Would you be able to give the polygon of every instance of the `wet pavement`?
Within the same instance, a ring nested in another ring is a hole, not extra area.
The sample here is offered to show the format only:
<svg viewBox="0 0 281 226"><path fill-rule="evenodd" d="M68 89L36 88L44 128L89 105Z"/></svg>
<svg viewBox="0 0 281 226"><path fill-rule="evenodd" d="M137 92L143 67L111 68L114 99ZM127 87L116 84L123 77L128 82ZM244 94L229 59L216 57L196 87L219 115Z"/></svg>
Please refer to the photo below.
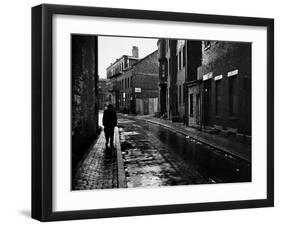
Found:
<svg viewBox="0 0 281 226"><path fill-rule="evenodd" d="M191 137L203 144L207 144L215 149L220 150L245 161L251 162L251 149L252 151L251 142L251 137L246 135L238 134L233 134L225 132L218 132L218 131L214 133L207 129L202 128L201 130L184 125L183 122L171 122L173 121L154 117L150 115L142 115L144 116L138 115L136 119L141 119L153 124L156 124L178 133Z"/></svg>
<svg viewBox="0 0 281 226"><path fill-rule="evenodd" d="M116 157L116 150L109 148L105 148L105 140L104 131L102 130L98 138L93 143L84 157L79 164L76 170L75 169L74 177L72 181L72 190L82 190L99 189L118 188L118 173ZM102 117L102 112L99 112L99 122L101 127Z"/></svg>
<svg viewBox="0 0 281 226"><path fill-rule="evenodd" d="M119 115L118 125L119 127L121 147L127 183L127 187L138 187L174 185L194 184L215 183L240 182L247 182L251 181L251 165L246 161L238 159L233 156L201 143L194 139L172 131L159 125L153 124L135 117L123 115Z"/></svg>
<svg viewBox="0 0 281 226"><path fill-rule="evenodd" d="M72 182L72 190L82 190L127 187L131 188L138 187L153 187L195 184L245 182L251 182L251 164L247 161L237 158L232 155L205 144L188 136L186 136L172 129L148 121L137 117L120 114L118 116L118 129L115 130L115 149L105 149L105 139L103 129L100 135L93 143L84 157L79 164L75 172ZM100 125L102 121L102 112L100 112L99 117Z"/></svg>
<svg viewBox="0 0 281 226"><path fill-rule="evenodd" d="M177 185L195 184L210 183L202 177L194 167L188 165L177 155L170 151L166 144L162 142L147 129L141 121L123 118L119 118L118 123L120 135L120 141L127 183L127 187L131 188L134 187L153 187Z"/></svg>

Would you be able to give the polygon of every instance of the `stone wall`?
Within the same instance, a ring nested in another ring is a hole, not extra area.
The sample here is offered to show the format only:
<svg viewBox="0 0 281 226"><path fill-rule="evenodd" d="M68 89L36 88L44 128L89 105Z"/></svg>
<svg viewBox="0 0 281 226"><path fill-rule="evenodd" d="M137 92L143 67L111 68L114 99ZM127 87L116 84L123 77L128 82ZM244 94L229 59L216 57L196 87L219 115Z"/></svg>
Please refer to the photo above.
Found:
<svg viewBox="0 0 281 226"><path fill-rule="evenodd" d="M98 81L97 70L97 37L93 36L72 35L72 85L72 158L73 168L79 160L85 153L87 149L97 135L98 129L98 92L97 85Z"/></svg>

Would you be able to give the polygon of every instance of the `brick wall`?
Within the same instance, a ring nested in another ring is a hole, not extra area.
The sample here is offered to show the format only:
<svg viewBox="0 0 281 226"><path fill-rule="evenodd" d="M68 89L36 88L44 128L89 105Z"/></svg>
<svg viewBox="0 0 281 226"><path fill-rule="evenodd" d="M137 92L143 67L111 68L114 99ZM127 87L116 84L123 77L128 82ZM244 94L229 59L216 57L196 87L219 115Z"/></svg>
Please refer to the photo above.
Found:
<svg viewBox="0 0 281 226"><path fill-rule="evenodd" d="M140 60L130 69L126 71L121 75L117 77L117 81L120 92L119 94L120 102L120 111L124 110L133 112L135 111L137 102L134 100L137 98L158 98L158 88L159 76L158 72L159 68L158 61L158 51L154 51L154 52ZM135 88L141 88L141 93L135 93ZM121 84L123 80L123 86Z"/></svg>
<svg viewBox="0 0 281 226"><path fill-rule="evenodd" d="M198 79L202 79L205 74L212 72L213 76L209 80L211 91L210 108L208 112L209 121L208 125L212 126L217 125L221 126L225 129L229 127L232 128L237 129L239 133L251 135L251 43L219 42L211 42L211 46L207 49L202 48L202 65L198 69ZM238 111L236 116L232 117L229 112L230 99L229 80L227 73L234 70L238 70L237 79L237 103ZM216 115L216 81L214 78L219 75L221 75L222 88L221 115Z"/></svg>
<svg viewBox="0 0 281 226"><path fill-rule="evenodd" d="M158 52L157 50L155 51L146 57L142 59L134 65L135 71L137 73L141 73L146 74L144 73L151 74L158 74L159 67L158 62Z"/></svg>

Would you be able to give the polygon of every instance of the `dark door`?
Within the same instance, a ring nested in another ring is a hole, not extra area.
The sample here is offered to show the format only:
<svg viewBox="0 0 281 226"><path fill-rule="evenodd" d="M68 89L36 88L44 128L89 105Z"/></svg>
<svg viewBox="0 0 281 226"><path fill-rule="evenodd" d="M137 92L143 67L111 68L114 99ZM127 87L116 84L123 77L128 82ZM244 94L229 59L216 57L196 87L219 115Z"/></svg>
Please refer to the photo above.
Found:
<svg viewBox="0 0 281 226"><path fill-rule="evenodd" d="M205 83L204 86L204 124L205 126L209 126L210 124L211 106L211 80L208 80L203 83Z"/></svg>
<svg viewBox="0 0 281 226"><path fill-rule="evenodd" d="M198 94L200 93L196 94L196 116L195 114L196 120L196 124L199 125L200 123L200 94Z"/></svg>
<svg viewBox="0 0 281 226"><path fill-rule="evenodd" d="M143 101L144 115L150 114L149 113L149 103L148 98L144 98L146 99L143 99Z"/></svg>

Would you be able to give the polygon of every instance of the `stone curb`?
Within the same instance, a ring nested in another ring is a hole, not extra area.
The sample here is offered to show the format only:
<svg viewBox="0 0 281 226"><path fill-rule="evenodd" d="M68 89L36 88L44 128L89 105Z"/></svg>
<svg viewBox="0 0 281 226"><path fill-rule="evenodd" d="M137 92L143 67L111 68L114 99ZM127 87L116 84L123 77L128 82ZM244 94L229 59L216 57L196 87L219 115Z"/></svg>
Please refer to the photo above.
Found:
<svg viewBox="0 0 281 226"><path fill-rule="evenodd" d="M118 180L118 188L127 188L127 184L124 167L122 155L121 149L119 136L119 132L118 127L115 127L114 136L116 151L117 162Z"/></svg>
<svg viewBox="0 0 281 226"><path fill-rule="evenodd" d="M235 153L232 151L226 148L224 148L220 146L213 144L212 144L204 139L203 138L201 139L196 136L193 136L188 133L189 132L184 132L178 129L176 129L171 126L164 124L160 122L156 122L152 120L148 119L140 119L146 121L148 121L147 122L159 125L169 129L175 132L177 132L183 135L192 137L194 139L214 148L231 155L237 158L247 162L251 162L251 159L248 158L244 156L239 154L240 153Z"/></svg>

